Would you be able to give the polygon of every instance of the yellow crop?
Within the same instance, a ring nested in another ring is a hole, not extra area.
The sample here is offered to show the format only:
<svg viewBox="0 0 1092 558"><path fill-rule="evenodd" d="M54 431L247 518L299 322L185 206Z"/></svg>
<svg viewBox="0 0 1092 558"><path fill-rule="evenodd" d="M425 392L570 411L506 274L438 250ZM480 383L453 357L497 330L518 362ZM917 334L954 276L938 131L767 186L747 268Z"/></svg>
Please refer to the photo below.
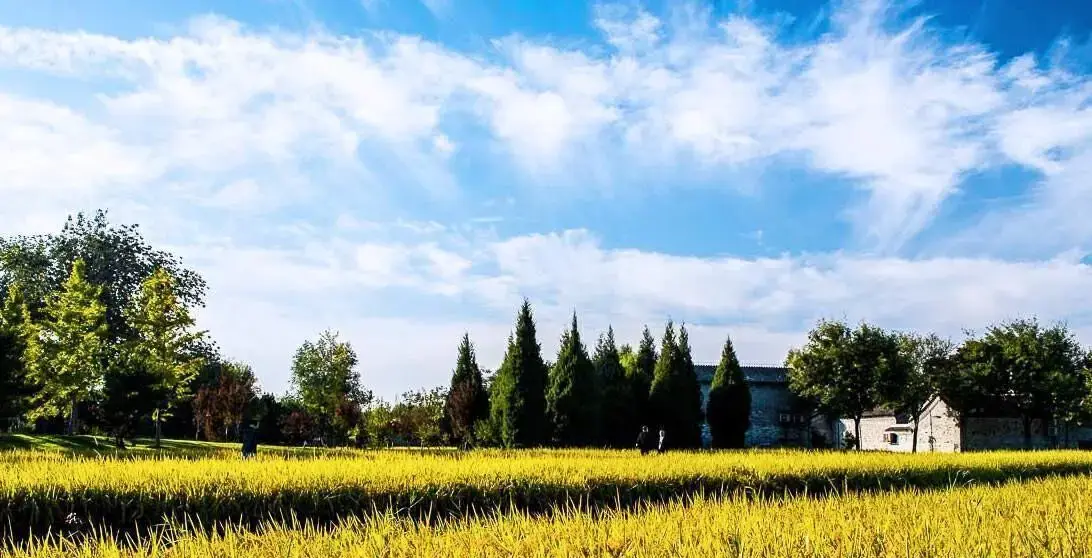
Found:
<svg viewBox="0 0 1092 558"><path fill-rule="evenodd" d="M244 521L249 523L292 516L320 523L335 522L351 515L367 515L377 511L430 519L517 510L543 512L574 505L583 509L623 508L685 496L752 493L768 495L892 489L910 487L931 488L1092 472L1092 453L1071 451L901 455L884 453L812 453L797 451L678 453L649 456L620 451L542 451L511 452L493 451L462 453L353 452L306 459L267 456L245 462L235 457L195 459L67 459L55 454L12 453L0 455L0 523L18 536L58 528L70 514L88 524L114 530L153 525L168 517L198 516L205 525Z"/></svg>
<svg viewBox="0 0 1092 558"><path fill-rule="evenodd" d="M434 556L646 556L685 557L689 556L795 558L826 557L1061 557L1092 556L1092 479L1083 476L1034 481L1000 487L949 488L936 491L905 491L872 496L840 496L823 499L781 498L758 502L735 498L719 502L704 500L687 505L673 504L633 513L619 513L597 518L585 513L571 512L547 519L515 516L454 522L444 528L429 528L386 517L330 530L275 525L261 534L232 530L222 536L187 535L173 541L159 535L125 551L109 538L83 544L62 541L40 542L12 553L12 558L48 558L64 556L141 557L160 556L270 558L274 557L391 556L421 557Z"/></svg>

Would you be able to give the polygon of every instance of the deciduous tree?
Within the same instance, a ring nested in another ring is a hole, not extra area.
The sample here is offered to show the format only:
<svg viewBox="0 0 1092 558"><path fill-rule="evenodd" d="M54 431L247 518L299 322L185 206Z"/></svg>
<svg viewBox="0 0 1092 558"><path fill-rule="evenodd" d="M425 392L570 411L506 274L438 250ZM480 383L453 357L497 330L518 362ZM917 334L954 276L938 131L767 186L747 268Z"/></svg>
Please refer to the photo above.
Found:
<svg viewBox="0 0 1092 558"><path fill-rule="evenodd" d="M339 340L336 332L324 331L316 342L305 341L295 354L292 366L292 386L302 405L317 422L317 426L324 435L343 439L347 433L335 431L334 421L336 412L346 399L362 406L371 402L371 394L362 387L360 376L356 369L358 358L349 342Z"/></svg>
<svg viewBox="0 0 1092 558"><path fill-rule="evenodd" d="M105 308L99 299L102 290L86 281L84 260L77 259L61 291L48 299L44 311L44 319L40 325L28 320L24 325L26 344L26 356L32 381L39 388L31 416L55 416L67 408L69 418L67 428L68 435L75 434L78 420L77 411L80 403L87 400L101 389L106 361L106 335Z"/></svg>
<svg viewBox="0 0 1092 558"><path fill-rule="evenodd" d="M155 424L155 446L159 448L162 435L161 427L164 416L187 392L190 382L197 374L202 364L202 360L191 356L190 349L205 337L205 332L194 330L195 322L175 290L173 277L166 270L160 269L153 272L144 282L127 316L134 333L130 341L130 353L143 362L142 366L156 377L163 399L157 402L153 417Z"/></svg>

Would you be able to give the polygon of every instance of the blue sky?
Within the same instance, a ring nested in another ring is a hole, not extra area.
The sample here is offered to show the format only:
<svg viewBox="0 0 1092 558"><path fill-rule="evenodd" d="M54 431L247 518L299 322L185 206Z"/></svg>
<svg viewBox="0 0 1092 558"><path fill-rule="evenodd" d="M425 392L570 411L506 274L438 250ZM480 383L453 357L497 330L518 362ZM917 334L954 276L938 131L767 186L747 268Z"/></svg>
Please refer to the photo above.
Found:
<svg viewBox="0 0 1092 558"><path fill-rule="evenodd" d="M646 322L658 334L668 318L689 323L698 361L713 361L728 334L747 363L777 363L820 316L873 321L888 327L939 332L959 340L963 330L1022 315L1067 321L1086 343L1092 343L1092 182L1092 49L1092 5L1060 0L879 1L549 2L479 0L325 0L0 2L0 178L0 234L54 231L68 212L109 208L116 221L139 222L154 243L174 250L209 280L211 293L199 319L230 356L252 363L267 390L284 391L293 347L330 327L352 342L362 357L365 382L386 398L406 389L446 383L461 332L470 331L484 367L496 367L519 300L527 295L536 307L544 350L553 352L567 317L575 308L590 339L612 323L623 340L635 340Z"/></svg>

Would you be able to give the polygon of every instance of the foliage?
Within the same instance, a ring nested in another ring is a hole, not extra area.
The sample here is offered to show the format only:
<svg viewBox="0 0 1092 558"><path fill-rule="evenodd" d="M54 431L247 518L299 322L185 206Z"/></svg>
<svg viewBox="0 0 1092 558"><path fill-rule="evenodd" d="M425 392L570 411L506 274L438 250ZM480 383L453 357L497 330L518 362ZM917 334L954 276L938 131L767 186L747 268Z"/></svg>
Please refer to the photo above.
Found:
<svg viewBox="0 0 1092 558"><path fill-rule="evenodd" d="M547 440L548 426L546 411L546 389L548 382L548 370L541 354L541 348L538 342L530 302L525 298L518 313L514 336L510 338L504 360L497 373L491 395L491 416L498 428L502 443L507 447L533 447L542 445Z"/></svg>
<svg viewBox="0 0 1092 558"><path fill-rule="evenodd" d="M889 400L899 387L895 380L902 364L897 336L874 326L863 323L853 330L842 322L821 320L809 334L807 343L802 348L791 350L786 360L789 373L791 389L802 396L816 402L822 410L830 416L849 417L854 420L854 439L860 440L860 422L865 412L872 410L885 400Z"/></svg>
<svg viewBox="0 0 1092 558"><path fill-rule="evenodd" d="M750 392L730 338L726 338L720 361L714 373L709 392L706 413L712 436L712 446L719 448L744 448L745 435L749 425L751 401Z"/></svg>
<svg viewBox="0 0 1092 558"><path fill-rule="evenodd" d="M464 334L458 350L457 362L452 377L445 404L445 418L444 422L446 429L456 443L460 445L469 445L475 442L475 424L489 416L489 402L482 375L477 362L473 346L468 334Z"/></svg>
<svg viewBox="0 0 1092 558"><path fill-rule="evenodd" d="M0 432L7 426L6 421L20 419L28 410L28 399L35 391L31 385L25 355L26 349L25 324L30 318L28 309L22 294L22 289L17 285L12 285L0 309Z"/></svg>
<svg viewBox="0 0 1092 558"><path fill-rule="evenodd" d="M125 448L124 439L133 437L141 420L152 416L157 407L157 403L165 398L166 394L159 377L145 365L145 361L138 359L126 362L116 361L111 370L105 375L102 401L100 411L103 421L107 424L118 448Z"/></svg>
<svg viewBox="0 0 1092 558"><path fill-rule="evenodd" d="M257 379L251 367L243 363L233 362L218 363L215 384L198 388L193 404L195 415L207 440L238 440L247 410L258 395Z"/></svg>
<svg viewBox="0 0 1092 558"><path fill-rule="evenodd" d="M654 339L647 325L643 329L642 338L635 356L634 366L627 369L631 386L638 422L643 425L655 421L655 414L649 403L649 398L656 367L659 357L656 351Z"/></svg>
<svg viewBox="0 0 1092 558"><path fill-rule="evenodd" d="M575 313L570 328L562 334L558 358L550 371L547 395L547 415L550 421L554 445L564 447L593 445L598 440L600 413L595 368L581 340Z"/></svg>
<svg viewBox="0 0 1092 558"><path fill-rule="evenodd" d="M623 367L615 339L613 328L609 327L606 334L599 337L593 359L600 396L600 420L602 439L609 447L626 448L630 446L639 427L631 384Z"/></svg>
<svg viewBox="0 0 1092 558"><path fill-rule="evenodd" d="M78 404L87 400L101 389L107 356L105 342L107 331L104 305L98 300L102 290L86 281L84 261L77 259L61 292L49 298L44 309L44 318L40 324L29 322L25 323L27 345L26 354L31 379L39 388L31 416L53 416L67 409L69 418L68 433L75 434Z"/></svg>
<svg viewBox="0 0 1092 558"><path fill-rule="evenodd" d="M362 387L359 373L355 370L359 359L348 341L340 341L336 333L325 330L316 342L305 341L295 354L292 366L292 386L306 412L316 420L316 426L321 434L329 438L341 440L347 438L349 425L334 423L338 408L347 401L363 406L368 404L373 396Z"/></svg>
<svg viewBox="0 0 1092 558"><path fill-rule="evenodd" d="M670 448L696 448L701 446L702 403L701 390L692 360L685 326L680 329L679 342L675 338L674 324L669 321L666 326L650 392L649 403L652 410L656 429L664 428Z"/></svg>
<svg viewBox="0 0 1092 558"><path fill-rule="evenodd" d="M447 394L444 388L435 388L430 390L413 391L404 393L396 404L392 405L383 401L379 401L366 411L364 419L368 443L373 447L404 446L443 446L447 441L441 427Z"/></svg>
<svg viewBox="0 0 1092 558"><path fill-rule="evenodd" d="M951 342L934 334L924 336L913 334L904 334L899 336L899 350L901 354L901 371L894 390L895 396L889 399L889 404L898 412L908 414L914 426L912 437L912 451L917 453L919 421L923 412L936 395L938 378L948 374L951 367L954 348Z"/></svg>
<svg viewBox="0 0 1092 558"><path fill-rule="evenodd" d="M133 336L130 342L129 355L155 378L156 391L160 396L155 408L156 440L161 438L161 416L187 394L190 381L196 376L202 365L201 359L190 356L189 351L204 338L205 332L192 331L195 323L189 311L175 292L173 277L165 270L157 269L146 279L126 316L133 329Z"/></svg>
<svg viewBox="0 0 1092 558"><path fill-rule="evenodd" d="M0 238L0 292L6 292L13 282L22 285L33 315L37 316L52 294L61 290L75 261L82 260L85 266L84 278L90 283L101 287L101 301L104 306L109 343L115 343L130 336L132 329L124 314L139 294L143 283L157 270L162 270L170 276L183 305L189 308L201 306L207 288L203 279L193 271L183 268L178 258L166 252L154 249L144 241L137 225L114 226L109 223L106 212L101 210L89 217L82 213L69 217L59 234Z"/></svg>

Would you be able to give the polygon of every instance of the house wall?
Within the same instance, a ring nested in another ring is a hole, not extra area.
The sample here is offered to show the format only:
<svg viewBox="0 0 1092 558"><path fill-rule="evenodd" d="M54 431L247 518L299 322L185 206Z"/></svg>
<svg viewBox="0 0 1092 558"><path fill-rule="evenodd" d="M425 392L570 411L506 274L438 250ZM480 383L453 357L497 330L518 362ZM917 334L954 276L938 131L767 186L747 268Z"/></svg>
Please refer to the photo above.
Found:
<svg viewBox="0 0 1092 558"><path fill-rule="evenodd" d="M960 451L960 440L958 422L950 416L947 405L940 399L935 399L923 412L920 419L917 451L922 452L951 452ZM877 450L901 452L913 452L913 429L898 430L894 433L898 436L897 444L892 444L883 440L886 429L897 424L894 416L864 417L861 422L861 449L866 450ZM843 440L846 432L853 432L854 424L852 419L842 418L835 423L836 435L839 441Z"/></svg>
<svg viewBox="0 0 1092 558"><path fill-rule="evenodd" d="M939 398L935 398L931 404L924 410L919 419L918 446L918 452L956 452L961 451L960 429L957 420L952 416L946 403Z"/></svg>
<svg viewBox="0 0 1092 558"><path fill-rule="evenodd" d="M750 383L749 387L751 398L751 411L749 428L745 436L745 444L750 447L808 446L808 428L804 425L786 425L781 422L780 414L791 412L796 402L787 385L779 383ZM702 391L702 404L704 410L708 400L709 385L703 383L701 387ZM711 442L707 425L703 425L703 444L708 446Z"/></svg>

